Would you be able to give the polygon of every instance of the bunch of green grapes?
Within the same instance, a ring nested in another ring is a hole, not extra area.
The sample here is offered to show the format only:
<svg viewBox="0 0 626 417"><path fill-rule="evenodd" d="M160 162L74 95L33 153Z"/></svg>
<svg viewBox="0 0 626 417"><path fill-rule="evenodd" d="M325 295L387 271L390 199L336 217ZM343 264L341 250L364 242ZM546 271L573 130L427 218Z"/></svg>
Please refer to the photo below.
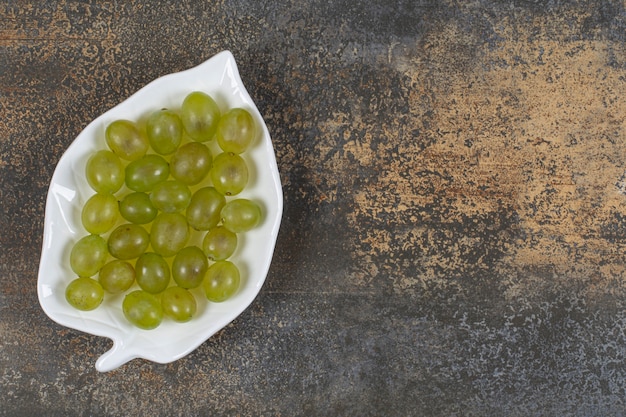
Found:
<svg viewBox="0 0 626 417"><path fill-rule="evenodd" d="M192 319L197 309L196 296L202 296L213 302L224 302L238 291L241 280L239 268L230 259L238 246L238 235L249 231L261 222L262 214L260 206L252 200L236 197L248 184L248 166L242 155L251 145L257 133L253 116L246 109L234 108L222 113L213 98L201 91L188 94L179 109L164 109L155 111L144 121L116 120L108 125L105 132L106 149L97 151L88 159L85 170L87 182L95 192L83 205L80 221L88 234L74 243L70 255L70 267L77 277L67 285L65 295L68 303L79 310L88 311L99 307L107 294L123 294L122 310L129 322L142 329L155 329L166 316L177 322L186 322Z"/></svg>

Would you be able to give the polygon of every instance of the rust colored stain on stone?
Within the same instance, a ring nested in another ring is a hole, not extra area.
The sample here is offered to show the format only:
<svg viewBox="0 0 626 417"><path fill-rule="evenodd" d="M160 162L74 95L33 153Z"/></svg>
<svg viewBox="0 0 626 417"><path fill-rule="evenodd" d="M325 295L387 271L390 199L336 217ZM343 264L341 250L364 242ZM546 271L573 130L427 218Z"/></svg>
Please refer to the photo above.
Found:
<svg viewBox="0 0 626 417"><path fill-rule="evenodd" d="M506 41L495 51L483 51L480 61L451 76L446 84L427 87L429 75L418 57L411 65L401 60L394 61L406 82L396 86L408 100L410 118L400 114L389 113L389 126L381 126L393 140L381 141L366 135L344 147L360 166L377 174L369 183L354 190L355 211L349 217L361 236L354 248L355 255L376 262L374 276L386 262L397 268L396 258L405 252L415 266L415 274L399 278L395 286L396 291L418 288L433 280L439 280L441 285L463 285L470 270L496 268L500 273L498 283L511 298L538 290L535 282L509 282L527 268L550 266L564 282L555 284L572 285L588 276L590 271L610 270L610 264L622 265L623 260L617 248L622 242L611 238L611 232L626 214L624 129L626 123L625 83L623 69L609 67L609 46L602 42L545 42L525 43ZM462 235L456 235L452 229L463 228ZM426 104L422 96L434 97ZM354 120L357 128L368 129Z"/></svg>

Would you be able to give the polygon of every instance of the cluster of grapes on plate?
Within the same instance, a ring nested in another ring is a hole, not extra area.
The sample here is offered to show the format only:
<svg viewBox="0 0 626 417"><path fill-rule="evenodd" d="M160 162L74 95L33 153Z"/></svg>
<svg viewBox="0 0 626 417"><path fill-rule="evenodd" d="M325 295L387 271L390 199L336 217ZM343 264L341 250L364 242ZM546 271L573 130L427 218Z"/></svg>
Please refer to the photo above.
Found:
<svg viewBox="0 0 626 417"><path fill-rule="evenodd" d="M89 311L100 306L106 294L123 294L122 310L127 320L139 328L148 330L158 327L166 316L178 322L188 322L197 312L196 298L190 290L199 289L209 301L220 302L232 297L238 291L241 279L239 268L229 259L237 247L238 235L256 227L261 221L261 207L252 200L236 197L248 184L248 167L241 155L250 147L256 135L256 126L252 115L244 108L232 108L222 114L214 99L204 92L196 91L187 95L179 109L163 109L155 111L143 123L118 119L107 126L104 136L109 149L97 151L89 157L85 169L87 182L95 192L84 204L81 214L82 225L89 234L78 240L70 251L70 267L78 277L67 285L65 295L67 302L78 310ZM212 152L207 143L217 142L219 152Z"/></svg>

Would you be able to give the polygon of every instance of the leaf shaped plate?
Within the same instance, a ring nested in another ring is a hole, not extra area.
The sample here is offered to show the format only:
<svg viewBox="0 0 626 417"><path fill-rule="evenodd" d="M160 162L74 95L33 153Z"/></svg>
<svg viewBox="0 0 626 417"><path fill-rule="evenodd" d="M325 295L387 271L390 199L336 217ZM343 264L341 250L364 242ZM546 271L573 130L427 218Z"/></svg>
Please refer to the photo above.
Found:
<svg viewBox="0 0 626 417"><path fill-rule="evenodd" d="M223 51L196 67L159 78L142 88L126 100L95 119L80 133L61 158L53 174L46 201L43 243L38 279L38 297L44 312L54 321L64 326L113 340L113 347L97 360L96 369L103 372L112 370L135 358L142 358L159 363L169 363L187 355L242 313L257 296L267 276L275 246L283 211L283 194L275 155L269 132L256 106L242 83L234 57L229 51ZM249 110L257 122L259 133L254 145L242 155L249 165L250 179L247 188L237 197L248 198L257 201L263 209L263 224L244 235L236 252L231 259L241 269L242 281L238 293L223 303L210 303L197 292L198 314L189 322L181 324L165 319L157 329L147 331L133 327L124 318L121 307L123 295L113 296L106 294L104 303L95 310L87 312L75 310L65 300L65 286L76 277L69 265L69 253L73 244L86 233L81 224L80 215L83 204L94 193L86 182L84 168L88 157L96 150L105 149L104 132L107 125L117 119L142 120L152 111L165 107L178 108L186 95L193 91L201 91L211 94L223 111L233 107L243 107Z"/></svg>

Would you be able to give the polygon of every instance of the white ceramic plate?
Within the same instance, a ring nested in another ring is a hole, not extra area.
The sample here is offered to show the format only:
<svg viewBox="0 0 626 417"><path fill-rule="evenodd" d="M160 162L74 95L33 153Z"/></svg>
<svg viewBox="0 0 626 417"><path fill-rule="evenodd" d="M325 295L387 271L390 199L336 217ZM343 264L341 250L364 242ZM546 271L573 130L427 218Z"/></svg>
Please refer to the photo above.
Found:
<svg viewBox="0 0 626 417"><path fill-rule="evenodd" d="M266 279L279 230L283 206L283 195L274 151L268 130L258 110L243 85L233 55L228 51L224 51L198 66L185 71L164 76L152 82L118 105L97 118L82 131L60 159L53 175L47 197L42 251L38 280L38 293L40 304L47 315L61 325L113 340L113 347L96 361L97 371L110 371L137 357L160 363L169 363L187 355L243 312L254 300ZM185 96L192 91L202 91L211 95L223 110L234 107L244 107L252 113L261 129L254 146L243 155L248 162L250 170L250 183L238 197L253 199L262 205L264 218L261 225L240 237L239 247L231 259L239 266L242 276L241 288L235 296L223 303L209 303L197 288L198 314L191 322L181 324L165 319L157 329L146 331L134 327L127 322L121 310L122 295L116 296L105 294L105 302L94 311L82 312L68 306L64 296L65 286L76 277L69 267L69 253L74 242L88 233L81 227L80 214L83 204L94 192L89 188L84 175L85 162L94 151L105 148L104 133L107 124L117 119L139 120L155 110L165 107L175 108L180 106Z"/></svg>

